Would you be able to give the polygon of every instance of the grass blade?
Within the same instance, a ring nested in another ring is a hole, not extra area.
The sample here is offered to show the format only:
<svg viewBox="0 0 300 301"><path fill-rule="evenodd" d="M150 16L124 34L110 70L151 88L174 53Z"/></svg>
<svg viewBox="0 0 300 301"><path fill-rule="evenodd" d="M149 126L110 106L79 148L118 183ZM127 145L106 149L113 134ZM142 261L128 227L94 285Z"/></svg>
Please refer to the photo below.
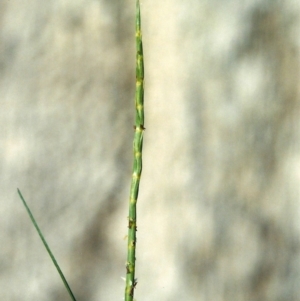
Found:
<svg viewBox="0 0 300 301"><path fill-rule="evenodd" d="M137 281L135 277L135 264L137 221L136 206L138 197L139 187L142 170L142 155L144 124L144 70L143 51L141 27L140 6L139 0L136 0L136 75L135 109L136 113L135 122L135 130L133 146L133 150L134 158L132 179L130 191L129 206L128 240L128 244L126 268L126 278L125 297L125 301L133 301L135 286L136 288Z"/></svg>
<svg viewBox="0 0 300 301"><path fill-rule="evenodd" d="M70 296L73 301L76 301L76 299L64 275L60 268L45 239L36 221L35 220L33 215L24 198L19 189L17 189L19 195L26 209L31 220L41 239L47 251L53 262Z"/></svg>

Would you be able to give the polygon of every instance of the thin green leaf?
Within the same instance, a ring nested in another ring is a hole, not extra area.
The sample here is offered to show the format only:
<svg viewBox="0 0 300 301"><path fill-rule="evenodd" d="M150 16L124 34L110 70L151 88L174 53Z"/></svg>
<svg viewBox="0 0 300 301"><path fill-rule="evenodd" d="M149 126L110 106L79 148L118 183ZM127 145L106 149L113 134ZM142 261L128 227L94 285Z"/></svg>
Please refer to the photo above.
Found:
<svg viewBox="0 0 300 301"><path fill-rule="evenodd" d="M76 299L64 275L60 268L45 239L39 227L24 198L19 189L17 189L19 195L26 209L31 220L41 239L47 251L53 262L70 296L73 301L76 301Z"/></svg>

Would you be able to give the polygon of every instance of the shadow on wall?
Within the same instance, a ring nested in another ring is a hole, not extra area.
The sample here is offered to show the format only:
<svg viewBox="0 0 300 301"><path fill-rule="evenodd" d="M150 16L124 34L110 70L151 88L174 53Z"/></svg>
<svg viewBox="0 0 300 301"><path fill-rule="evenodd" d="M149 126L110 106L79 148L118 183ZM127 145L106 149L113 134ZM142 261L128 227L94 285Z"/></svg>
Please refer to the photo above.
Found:
<svg viewBox="0 0 300 301"><path fill-rule="evenodd" d="M299 300L297 291L299 251L297 212L299 193L296 182L297 167L290 163L296 160L299 167L299 136L299 49L293 31L296 16L288 12L288 4L284 5L275 2L264 7L258 6L248 11L245 20L247 30L232 46L230 55L224 57L217 63L208 57L207 64L213 66L200 83L195 76L190 83L187 95L190 104L189 113L192 118L192 122L190 139L196 142L191 146L191 157L200 164L191 164L193 172L191 185L194 189L195 201L200 194L199 209L207 213L212 220L212 236L207 246L199 244L186 255L185 247L188 242L183 243L180 252L185 253L185 259L182 263L185 272L184 277L189 284L194 296L201 291L204 300ZM220 88L217 93L206 86ZM196 104L195 98L202 100Z"/></svg>

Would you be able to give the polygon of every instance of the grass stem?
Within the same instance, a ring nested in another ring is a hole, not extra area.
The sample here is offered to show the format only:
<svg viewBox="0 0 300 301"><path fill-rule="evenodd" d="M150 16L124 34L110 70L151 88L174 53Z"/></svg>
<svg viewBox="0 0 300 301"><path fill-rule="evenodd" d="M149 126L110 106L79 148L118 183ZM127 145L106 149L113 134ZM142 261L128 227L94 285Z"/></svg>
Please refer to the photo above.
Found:
<svg viewBox="0 0 300 301"><path fill-rule="evenodd" d="M135 125L134 127L135 131L133 145L133 153L134 157L132 178L130 191L129 206L128 229L128 246L126 268L126 278L125 297L125 301L133 301L134 294L134 290L137 284L137 281L135 277L136 245L137 217L136 207L138 196L140 181L142 170L142 156L144 125L144 70L143 51L141 27L140 4L139 0L136 0L136 55L136 81L135 104L135 109L136 113L135 120Z"/></svg>

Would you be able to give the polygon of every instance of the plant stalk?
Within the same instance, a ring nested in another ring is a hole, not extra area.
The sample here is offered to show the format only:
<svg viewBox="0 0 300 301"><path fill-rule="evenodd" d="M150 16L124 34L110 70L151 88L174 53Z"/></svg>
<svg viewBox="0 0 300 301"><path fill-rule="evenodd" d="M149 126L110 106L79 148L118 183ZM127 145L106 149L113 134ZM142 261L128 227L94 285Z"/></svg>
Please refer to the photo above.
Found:
<svg viewBox="0 0 300 301"><path fill-rule="evenodd" d="M144 70L143 51L141 27L140 4L139 0L136 0L136 34L135 32L136 40L136 81L135 104L135 109L136 113L135 118L135 125L134 127L135 131L133 145L133 153L134 157L132 178L130 191L129 206L128 229L128 247L126 267L126 278L125 297L125 301L133 301L134 293L137 283L135 276L135 266L136 256L135 258L136 248L137 214L136 206L138 197L140 181L142 170L142 156L144 125Z"/></svg>

